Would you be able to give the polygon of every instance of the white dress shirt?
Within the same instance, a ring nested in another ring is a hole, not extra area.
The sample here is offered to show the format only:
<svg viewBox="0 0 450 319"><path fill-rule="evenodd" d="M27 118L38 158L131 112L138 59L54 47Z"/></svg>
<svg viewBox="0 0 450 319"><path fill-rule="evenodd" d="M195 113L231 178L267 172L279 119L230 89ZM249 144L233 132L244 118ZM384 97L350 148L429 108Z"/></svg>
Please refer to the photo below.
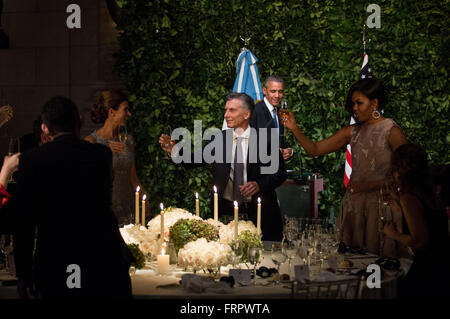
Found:
<svg viewBox="0 0 450 319"><path fill-rule="evenodd" d="M233 199L233 186L234 166L235 152L237 140L237 137L241 137L243 138L241 143L243 159L244 159L243 168L243 172L244 184L248 183L247 182L247 163L246 158L247 160L248 147L250 132L250 126L248 126L246 130L239 136L234 129L233 132L233 136L232 155L231 159L230 178L225 189L223 196L226 199L232 201ZM251 200L251 197L244 197L244 201L248 201Z"/></svg>

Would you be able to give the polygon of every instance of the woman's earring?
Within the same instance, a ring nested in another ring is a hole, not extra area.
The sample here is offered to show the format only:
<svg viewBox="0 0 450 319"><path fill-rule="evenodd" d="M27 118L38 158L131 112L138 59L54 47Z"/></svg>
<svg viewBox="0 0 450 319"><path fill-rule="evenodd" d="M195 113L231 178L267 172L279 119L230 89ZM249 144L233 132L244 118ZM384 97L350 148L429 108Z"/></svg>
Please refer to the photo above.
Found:
<svg viewBox="0 0 450 319"><path fill-rule="evenodd" d="M381 118L380 117L381 115L379 111L375 109L372 113L372 117L375 119Z"/></svg>

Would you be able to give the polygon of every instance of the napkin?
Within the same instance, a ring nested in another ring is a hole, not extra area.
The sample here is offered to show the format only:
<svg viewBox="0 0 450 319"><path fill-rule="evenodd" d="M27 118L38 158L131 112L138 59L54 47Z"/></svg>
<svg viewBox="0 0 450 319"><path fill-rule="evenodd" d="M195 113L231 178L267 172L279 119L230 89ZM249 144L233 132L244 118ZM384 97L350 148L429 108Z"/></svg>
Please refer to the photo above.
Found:
<svg viewBox="0 0 450 319"><path fill-rule="evenodd" d="M225 282L216 282L210 278L203 276L196 275L192 274L184 274L181 278L182 287L188 291L198 293L206 292L207 293L228 293L232 292L232 288Z"/></svg>

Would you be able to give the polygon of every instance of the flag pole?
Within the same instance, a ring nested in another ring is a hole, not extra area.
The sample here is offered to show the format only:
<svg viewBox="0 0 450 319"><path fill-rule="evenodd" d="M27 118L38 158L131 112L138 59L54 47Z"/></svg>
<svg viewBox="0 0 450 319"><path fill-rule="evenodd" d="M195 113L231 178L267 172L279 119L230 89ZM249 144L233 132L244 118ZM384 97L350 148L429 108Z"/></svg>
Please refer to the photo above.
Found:
<svg viewBox="0 0 450 319"><path fill-rule="evenodd" d="M363 46L364 54L366 54L366 28L365 30L366 26L364 23L363 28Z"/></svg>

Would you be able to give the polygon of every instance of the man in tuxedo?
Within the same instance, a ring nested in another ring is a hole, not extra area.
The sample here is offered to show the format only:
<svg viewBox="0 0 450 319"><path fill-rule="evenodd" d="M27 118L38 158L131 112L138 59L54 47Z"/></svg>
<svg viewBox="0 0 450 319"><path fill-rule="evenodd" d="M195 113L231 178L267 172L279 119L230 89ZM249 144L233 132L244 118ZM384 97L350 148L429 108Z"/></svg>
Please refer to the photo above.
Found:
<svg viewBox="0 0 450 319"><path fill-rule="evenodd" d="M284 81L280 76L272 75L266 79L263 89L264 97L265 99L255 104L255 110L252 115L250 122L250 125L256 129L263 128L270 128L268 129L276 128L279 136L280 150L284 160L288 160L293 155L293 149L288 147L283 134L285 128L282 122L277 115L277 109L280 105L284 94Z"/></svg>
<svg viewBox="0 0 450 319"><path fill-rule="evenodd" d="M35 288L38 298L131 298L131 283L128 271L132 257L119 232L117 221L111 207L112 171L112 154L108 147L98 144L92 144L79 138L80 116L76 105L69 99L62 97L54 97L44 105L42 115L42 130L46 136L50 136L51 141L22 155L19 168L18 189L19 210L16 219L14 242L14 250L19 293L22 298L29 298L28 289Z"/></svg>
<svg viewBox="0 0 450 319"><path fill-rule="evenodd" d="M269 130L267 140L262 143L258 142L264 135L250 127L250 120L254 107L254 103L250 96L243 93L231 93L227 95L224 116L229 129L220 131L204 149L210 148L214 144L217 148L213 155L212 169L213 183L218 189L219 201L219 215L233 215L233 201L239 202L239 213L248 215L249 219L256 225L257 211L257 198L260 197L262 202L261 223L261 228L264 240L282 240L282 220L275 192L275 188L282 184L287 177L283 159L277 145L272 150ZM162 135L159 140L163 150L171 153L175 143L167 135ZM267 150L271 160L269 164L261 155L259 145L268 146ZM186 163L182 165L191 166L203 165L208 162L202 156L202 161L192 164ZM269 167L273 168L269 172L264 170ZM194 159L192 152L189 158Z"/></svg>

